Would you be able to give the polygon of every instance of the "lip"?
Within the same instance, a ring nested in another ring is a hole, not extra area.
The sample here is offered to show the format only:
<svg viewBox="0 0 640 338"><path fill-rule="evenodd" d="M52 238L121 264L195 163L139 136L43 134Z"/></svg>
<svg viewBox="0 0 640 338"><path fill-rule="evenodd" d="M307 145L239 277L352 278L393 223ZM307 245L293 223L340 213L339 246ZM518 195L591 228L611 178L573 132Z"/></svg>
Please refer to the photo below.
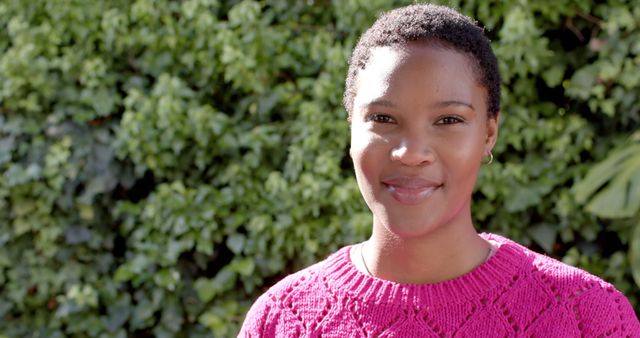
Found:
<svg viewBox="0 0 640 338"><path fill-rule="evenodd" d="M441 183L419 177L400 176L382 180L382 184L387 188L387 190L395 200L402 204L411 205L420 204L429 198L436 190L442 186Z"/></svg>

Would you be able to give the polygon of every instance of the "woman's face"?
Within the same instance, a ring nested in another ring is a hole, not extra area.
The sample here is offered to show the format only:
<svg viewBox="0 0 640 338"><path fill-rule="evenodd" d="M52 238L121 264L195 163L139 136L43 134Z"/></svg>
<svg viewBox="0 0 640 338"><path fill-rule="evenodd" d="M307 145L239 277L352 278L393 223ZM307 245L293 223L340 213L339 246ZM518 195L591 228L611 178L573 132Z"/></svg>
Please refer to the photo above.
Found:
<svg viewBox="0 0 640 338"><path fill-rule="evenodd" d="M497 134L497 118L489 118L486 106L487 91L477 82L469 57L454 50L421 43L412 43L401 47L380 47L373 50L367 67L359 73L351 120L351 153L359 187L367 204L374 214L374 226L381 226L400 237L414 237L423 235L453 222L470 221L470 200L482 159L494 146Z"/></svg>

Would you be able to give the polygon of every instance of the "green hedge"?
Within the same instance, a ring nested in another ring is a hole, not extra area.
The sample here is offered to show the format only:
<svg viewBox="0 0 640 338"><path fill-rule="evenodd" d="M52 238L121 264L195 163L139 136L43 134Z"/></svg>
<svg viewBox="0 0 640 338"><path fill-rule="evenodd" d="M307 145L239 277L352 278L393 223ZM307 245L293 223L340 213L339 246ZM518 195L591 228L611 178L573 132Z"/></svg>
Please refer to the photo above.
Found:
<svg viewBox="0 0 640 338"><path fill-rule="evenodd" d="M318 260L346 243L360 241L369 234L371 217L360 197L348 155L348 127L341 99L347 59L358 36L381 11L412 1L292 1L142 0L132 1L8 0L0 3L0 292L0 337L191 337L234 336L252 300L280 277ZM473 211L480 229L502 233L538 250L584 268L611 281L638 306L640 293L633 281L627 252L635 217L599 218L582 205L598 189L570 189L615 147L623 147L640 122L640 10L630 2L612 0L595 6L591 1L542 1L495 2L479 0L446 2L483 22L494 44L503 77L503 116L495 162L482 170Z"/></svg>

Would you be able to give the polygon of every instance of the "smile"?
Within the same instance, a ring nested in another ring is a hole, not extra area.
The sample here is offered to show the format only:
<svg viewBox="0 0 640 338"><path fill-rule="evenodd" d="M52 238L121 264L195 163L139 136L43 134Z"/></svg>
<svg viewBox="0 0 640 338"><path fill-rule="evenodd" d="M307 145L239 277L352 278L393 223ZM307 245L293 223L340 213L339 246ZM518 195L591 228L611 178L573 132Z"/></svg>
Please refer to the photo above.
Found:
<svg viewBox="0 0 640 338"><path fill-rule="evenodd" d="M402 204L413 205L420 204L431 196L436 190L442 186L441 184L419 178L407 177L401 177L381 181L387 190L395 200Z"/></svg>

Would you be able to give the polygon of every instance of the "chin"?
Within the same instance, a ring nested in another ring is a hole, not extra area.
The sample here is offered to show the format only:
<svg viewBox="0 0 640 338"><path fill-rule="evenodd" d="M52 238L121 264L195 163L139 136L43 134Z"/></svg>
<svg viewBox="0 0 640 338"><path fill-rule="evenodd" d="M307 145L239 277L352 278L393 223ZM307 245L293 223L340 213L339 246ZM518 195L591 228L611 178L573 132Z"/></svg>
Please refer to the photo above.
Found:
<svg viewBox="0 0 640 338"><path fill-rule="evenodd" d="M401 217L390 217L387 215L377 218L379 222L375 222L378 226L385 229L380 229L398 238L409 239L423 237L428 235L441 228L443 225L438 222L435 222L424 219L424 217L412 219L405 216Z"/></svg>

